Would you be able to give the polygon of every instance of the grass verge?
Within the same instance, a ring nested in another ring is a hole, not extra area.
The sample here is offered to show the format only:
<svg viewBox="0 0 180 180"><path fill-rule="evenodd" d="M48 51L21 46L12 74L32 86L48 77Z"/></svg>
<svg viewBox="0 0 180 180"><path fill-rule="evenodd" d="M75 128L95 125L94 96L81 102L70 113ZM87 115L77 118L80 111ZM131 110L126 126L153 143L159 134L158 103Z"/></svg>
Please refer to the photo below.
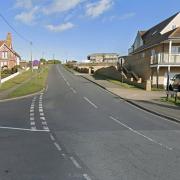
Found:
<svg viewBox="0 0 180 180"><path fill-rule="evenodd" d="M133 89L139 89L141 88L137 88L137 87L126 83L122 83L121 81L113 79L109 77L103 75L95 74L93 75L95 79L99 79L106 80L113 83L118 85L124 88Z"/></svg>
<svg viewBox="0 0 180 180"><path fill-rule="evenodd" d="M175 105L180 106L180 100L178 97L176 103L175 102L175 98L169 97L168 100L168 102L166 98L167 97L163 97L159 100L162 102L165 102L170 104L174 104Z"/></svg>
<svg viewBox="0 0 180 180"><path fill-rule="evenodd" d="M41 72L35 71L33 73L33 77L26 83L19 87L7 96L9 97L7 98L11 98L23 96L30 94L35 93L42 90L44 87L45 89L46 82L48 75L48 71L49 73L50 66L45 66L47 67L43 67L40 71Z"/></svg>
<svg viewBox="0 0 180 180"><path fill-rule="evenodd" d="M10 80L2 84L0 88L0 92L7 90L17 85L22 83L32 77L32 73L29 69L28 71L26 71L22 73Z"/></svg>

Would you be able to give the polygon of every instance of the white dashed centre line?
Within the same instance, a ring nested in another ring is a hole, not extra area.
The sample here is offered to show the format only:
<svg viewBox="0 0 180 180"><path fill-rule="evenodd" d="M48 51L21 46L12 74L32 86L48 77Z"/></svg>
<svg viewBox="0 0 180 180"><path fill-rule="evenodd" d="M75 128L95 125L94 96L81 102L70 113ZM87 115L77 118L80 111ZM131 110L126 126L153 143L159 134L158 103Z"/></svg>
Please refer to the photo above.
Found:
<svg viewBox="0 0 180 180"><path fill-rule="evenodd" d="M74 94L76 94L77 93L75 89L71 87L70 89L71 89Z"/></svg>
<svg viewBox="0 0 180 180"><path fill-rule="evenodd" d="M85 179L86 180L91 180L91 178L87 175L89 174L83 174L83 176Z"/></svg>
<svg viewBox="0 0 180 180"><path fill-rule="evenodd" d="M75 159L75 158L71 156L70 158L73 163L76 167L76 168L81 169L82 168L79 164Z"/></svg>
<svg viewBox="0 0 180 180"><path fill-rule="evenodd" d="M53 135L51 134L50 133L50 137L52 141L55 141L55 139Z"/></svg>
<svg viewBox="0 0 180 180"><path fill-rule="evenodd" d="M95 108L97 109L98 107L86 97L83 97L85 100Z"/></svg>
<svg viewBox="0 0 180 180"><path fill-rule="evenodd" d="M155 140L154 140L151 138L141 133L140 132L133 129L127 125L123 123L115 118L111 116L109 118L115 122L126 128L134 133L139 135L150 141L163 147L169 150L173 150L173 148L162 144L163 143L158 142Z"/></svg>
<svg viewBox="0 0 180 180"><path fill-rule="evenodd" d="M61 151L62 150L60 146L55 142L54 143L54 144L58 150L59 151Z"/></svg>

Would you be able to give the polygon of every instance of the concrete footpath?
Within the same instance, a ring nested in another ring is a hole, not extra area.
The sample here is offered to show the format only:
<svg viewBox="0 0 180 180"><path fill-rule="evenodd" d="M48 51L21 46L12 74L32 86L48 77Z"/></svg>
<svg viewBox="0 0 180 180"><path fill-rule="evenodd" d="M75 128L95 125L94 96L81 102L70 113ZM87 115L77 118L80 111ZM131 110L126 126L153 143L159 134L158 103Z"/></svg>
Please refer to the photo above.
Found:
<svg viewBox="0 0 180 180"><path fill-rule="evenodd" d="M124 99L130 103L135 105L140 108L160 116L163 117L167 118L171 120L180 122L180 106L178 106L164 102L161 102L160 99L161 97L165 97L166 96L165 92L161 91L152 91L150 92L139 89L133 88L125 88L117 84L110 82L106 80L99 79L95 79L93 76L85 74L81 74L81 76L90 81L100 86L110 92Z"/></svg>

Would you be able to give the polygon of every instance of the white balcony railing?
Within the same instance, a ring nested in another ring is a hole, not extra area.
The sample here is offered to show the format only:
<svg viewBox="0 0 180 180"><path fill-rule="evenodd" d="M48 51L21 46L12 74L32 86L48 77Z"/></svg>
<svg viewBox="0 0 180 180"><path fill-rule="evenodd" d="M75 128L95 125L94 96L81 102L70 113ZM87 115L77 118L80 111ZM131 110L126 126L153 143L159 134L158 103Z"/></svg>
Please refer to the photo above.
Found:
<svg viewBox="0 0 180 180"><path fill-rule="evenodd" d="M170 55L170 59L169 56L169 54L167 53L160 53L156 54L152 56L151 57L151 65L157 65L155 64L160 65L180 65L180 54L174 54Z"/></svg>

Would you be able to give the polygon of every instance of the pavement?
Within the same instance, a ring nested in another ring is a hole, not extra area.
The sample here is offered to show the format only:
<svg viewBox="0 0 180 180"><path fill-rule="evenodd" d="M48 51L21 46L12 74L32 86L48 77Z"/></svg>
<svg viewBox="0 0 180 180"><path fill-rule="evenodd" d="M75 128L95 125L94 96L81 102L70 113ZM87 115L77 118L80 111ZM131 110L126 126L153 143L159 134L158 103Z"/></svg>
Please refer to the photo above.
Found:
<svg viewBox="0 0 180 180"><path fill-rule="evenodd" d="M0 152L0 179L5 180L55 180L59 179L66 180L166 180L179 180L180 174L180 141L180 124L144 111L129 103L118 96L113 94L80 76L76 76L65 69L60 65L56 65L52 67L49 76L46 91L32 97L0 103L0 137L1 141Z"/></svg>
<svg viewBox="0 0 180 180"><path fill-rule="evenodd" d="M178 121L180 121L180 106L178 106L164 102L163 102L159 100L163 97L166 97L166 92L164 91L147 91L135 88L125 88L121 86L106 80L96 78L91 75L85 74L78 74L96 84L107 90L112 93L118 96L139 107L152 113L154 113L163 117L165 117L171 120Z"/></svg>

